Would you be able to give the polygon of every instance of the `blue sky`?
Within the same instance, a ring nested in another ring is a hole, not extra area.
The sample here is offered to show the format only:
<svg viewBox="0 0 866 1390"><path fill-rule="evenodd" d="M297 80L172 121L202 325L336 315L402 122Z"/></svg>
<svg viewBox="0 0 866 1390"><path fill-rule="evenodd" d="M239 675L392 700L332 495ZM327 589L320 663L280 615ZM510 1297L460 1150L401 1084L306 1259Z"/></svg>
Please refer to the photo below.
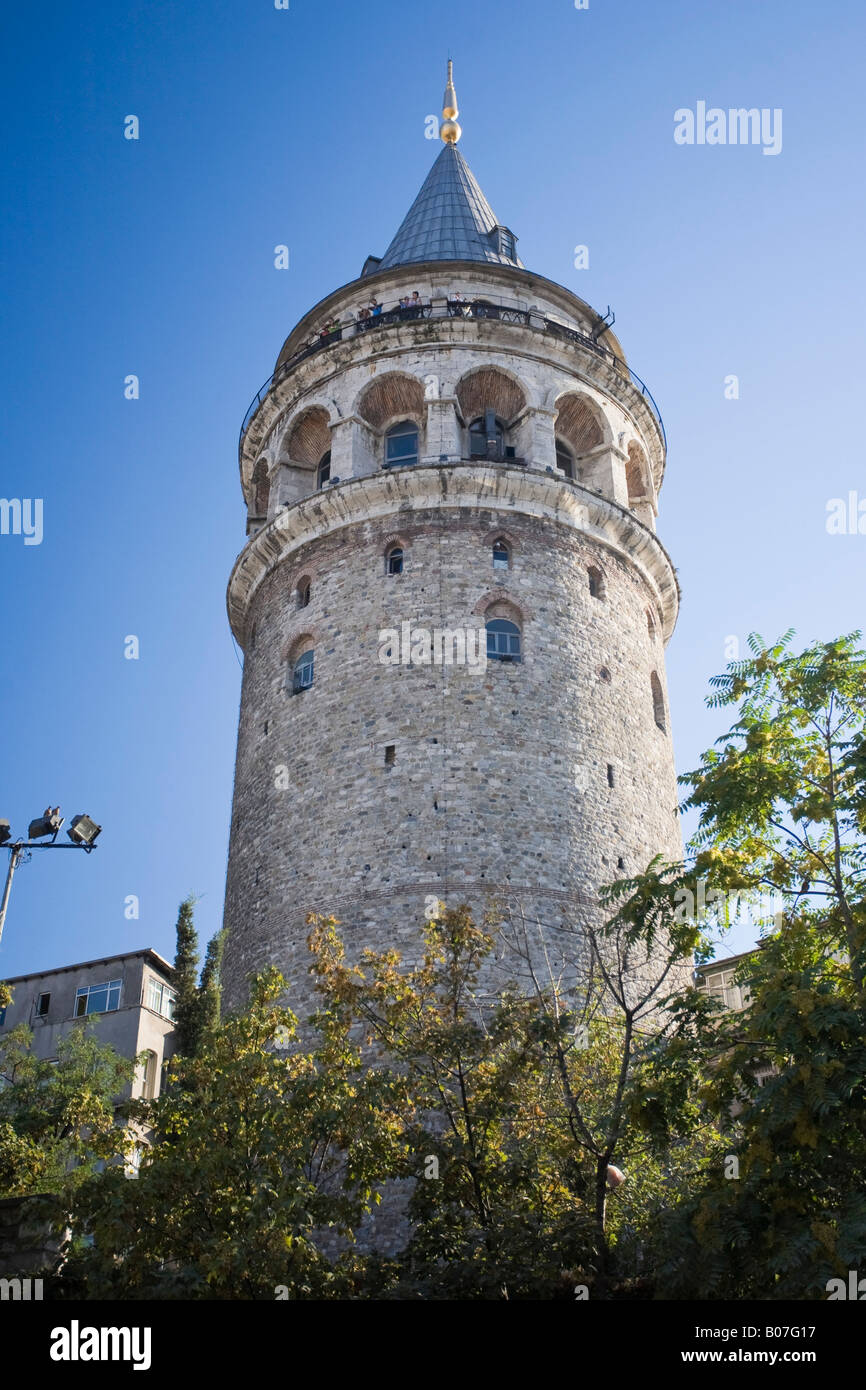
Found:
<svg viewBox="0 0 866 1390"><path fill-rule="evenodd" d="M171 958L177 901L195 891L202 939L220 926L240 673L223 606L227 576L245 535L236 456L239 422L292 326L319 297L357 275L368 252L382 255L440 147L424 138L425 116L439 111L447 55L453 56L465 155L499 217L518 233L523 262L616 316L616 331L633 368L647 381L664 415L670 449L658 531L678 567L684 601L667 666L678 768L688 770L725 725L702 705L709 677L725 666L725 639L795 627L804 642L861 626L866 536L827 535L826 501L866 487L863 447L855 413L863 382L862 7L853 1L743 0L708 7L677 1L595 0L579 12L570 0L470 0L451 11L387 0L224 4L49 4L7 12L2 85L5 167L2 495L44 498L43 544L0 535L3 607L1 811L19 830L50 801L68 816L85 809L106 827L94 855L43 853L18 871L0 955L3 976L150 944ZM697 104L783 109L783 149L775 158L755 147L675 145L674 111ZM290 246L291 269L274 270L273 247ZM123 399L126 374L140 376L140 400ZM123 139L124 116L140 117L140 140ZM589 270L573 269L574 245L590 247ZM140 638L140 660L123 659L126 635ZM727 375L739 376L739 400L724 399ZM139 919L124 917L127 896L140 898Z"/></svg>

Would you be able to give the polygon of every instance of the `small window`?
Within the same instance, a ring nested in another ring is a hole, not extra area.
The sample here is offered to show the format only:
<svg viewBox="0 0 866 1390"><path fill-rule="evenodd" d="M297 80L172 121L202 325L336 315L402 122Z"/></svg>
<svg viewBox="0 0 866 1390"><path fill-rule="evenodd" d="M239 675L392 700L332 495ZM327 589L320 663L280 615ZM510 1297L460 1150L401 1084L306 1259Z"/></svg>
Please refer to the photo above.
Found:
<svg viewBox="0 0 866 1390"><path fill-rule="evenodd" d="M42 993L37 997L35 1013L37 1017L41 1018L46 1016L49 1010L51 997L50 993Z"/></svg>
<svg viewBox="0 0 866 1390"><path fill-rule="evenodd" d="M312 686L314 677L314 650L307 650L297 658L293 668L292 690L295 695Z"/></svg>
<svg viewBox="0 0 866 1390"><path fill-rule="evenodd" d="M317 470L317 490L321 490L330 478L331 474L331 452L327 451L323 456L319 463Z"/></svg>
<svg viewBox="0 0 866 1390"><path fill-rule="evenodd" d="M506 542L500 538L495 541L492 548L492 552L493 568L497 570L508 570L510 566L510 555L509 548Z"/></svg>
<svg viewBox="0 0 866 1390"><path fill-rule="evenodd" d="M386 558L386 573L389 575L399 575L403 573L404 561L404 553L402 547L396 546L388 551Z"/></svg>
<svg viewBox="0 0 866 1390"><path fill-rule="evenodd" d="M574 479L574 463L573 456L570 449L560 439L556 439L556 464L558 469L566 475L569 479Z"/></svg>
<svg viewBox="0 0 866 1390"><path fill-rule="evenodd" d="M300 582L297 590L298 598L298 607L303 608L309 605L311 598L311 581L307 579Z"/></svg>
<svg viewBox="0 0 866 1390"><path fill-rule="evenodd" d="M516 624L506 619L494 619L486 623L488 660L518 663L522 660L520 630Z"/></svg>
<svg viewBox="0 0 866 1390"><path fill-rule="evenodd" d="M651 674L651 688L655 723L662 732L666 732L666 722L664 698L660 681L657 673L654 670Z"/></svg>
<svg viewBox="0 0 866 1390"><path fill-rule="evenodd" d="M419 429L412 421L404 421L391 427L387 432L385 440L385 467L417 464L419 455Z"/></svg>
<svg viewBox="0 0 866 1390"><path fill-rule="evenodd" d="M607 764L607 779L609 787L613 788L615 785L615 771L613 765Z"/></svg>
<svg viewBox="0 0 866 1390"><path fill-rule="evenodd" d="M5 1007L0 1008L0 1026L4 1026L6 1017L7 1006L3 1006Z"/></svg>
<svg viewBox="0 0 866 1390"><path fill-rule="evenodd" d="M597 567L591 567L588 571L588 576L589 592L593 598L601 600L604 596L604 583L602 573Z"/></svg>
<svg viewBox="0 0 866 1390"><path fill-rule="evenodd" d="M500 254L512 260L515 258L515 238L508 228L499 227L499 238Z"/></svg>
<svg viewBox="0 0 866 1390"><path fill-rule="evenodd" d="M395 765L396 761L396 745L389 745L385 747L385 765L389 767Z"/></svg>
<svg viewBox="0 0 866 1390"><path fill-rule="evenodd" d="M76 993L75 1010L75 1017L79 1017L107 1012L116 1011L119 1007L121 988L121 980L117 979L106 983L79 988Z"/></svg>

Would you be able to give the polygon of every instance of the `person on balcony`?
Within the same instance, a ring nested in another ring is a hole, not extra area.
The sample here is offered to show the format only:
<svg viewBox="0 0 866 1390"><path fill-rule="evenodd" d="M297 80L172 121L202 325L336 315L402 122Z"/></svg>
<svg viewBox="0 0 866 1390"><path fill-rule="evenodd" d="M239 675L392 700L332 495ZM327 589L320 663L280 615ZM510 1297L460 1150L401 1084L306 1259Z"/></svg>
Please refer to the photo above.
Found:
<svg viewBox="0 0 866 1390"><path fill-rule="evenodd" d="M410 302L411 316L417 318L422 316L423 306L423 302L417 290L412 293Z"/></svg>

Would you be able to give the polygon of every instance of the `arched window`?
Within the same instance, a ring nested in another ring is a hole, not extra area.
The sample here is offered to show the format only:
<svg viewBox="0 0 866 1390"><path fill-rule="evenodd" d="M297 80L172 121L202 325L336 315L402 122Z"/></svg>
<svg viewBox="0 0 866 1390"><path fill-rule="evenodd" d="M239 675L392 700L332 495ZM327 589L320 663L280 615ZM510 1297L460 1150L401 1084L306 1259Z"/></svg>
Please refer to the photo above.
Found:
<svg viewBox="0 0 866 1390"><path fill-rule="evenodd" d="M386 553L386 573L389 575L399 575L403 573L404 559L404 554L403 549L399 546L394 546Z"/></svg>
<svg viewBox="0 0 866 1390"><path fill-rule="evenodd" d="M491 409L486 409L484 415L474 420L469 426L469 446L470 458L484 458L496 461L504 458L504 426Z"/></svg>
<svg viewBox="0 0 866 1390"><path fill-rule="evenodd" d="M486 622L487 644L487 660L517 663L521 662L521 632L517 625L510 620L498 618Z"/></svg>
<svg viewBox="0 0 866 1390"><path fill-rule="evenodd" d="M510 567L510 551L508 545L501 537L494 541L492 548L492 556L493 568L497 570L508 570Z"/></svg>
<svg viewBox="0 0 866 1390"><path fill-rule="evenodd" d="M311 580L307 578L303 578L299 582L297 590L297 597L298 607L301 608L308 606L311 600Z"/></svg>
<svg viewBox="0 0 866 1390"><path fill-rule="evenodd" d="M567 445L560 438L556 438L556 462L557 468L565 474L568 478L573 479L575 475L573 454Z"/></svg>
<svg viewBox="0 0 866 1390"><path fill-rule="evenodd" d="M314 649L309 649L298 656L293 664L292 683L292 693L296 694L311 687L314 677Z"/></svg>
<svg viewBox="0 0 866 1390"><path fill-rule="evenodd" d="M331 476L331 453L329 449L323 456L318 464L317 473L317 490L322 489Z"/></svg>
<svg viewBox="0 0 866 1390"><path fill-rule="evenodd" d="M601 570L596 567L590 567L588 570L588 576L589 590L592 597L600 600L604 598L604 580Z"/></svg>
<svg viewBox="0 0 866 1390"><path fill-rule="evenodd" d="M419 456L419 430L414 422L406 420L392 426L387 432L385 438L385 467L417 464Z"/></svg>
<svg viewBox="0 0 866 1390"><path fill-rule="evenodd" d="M662 732L666 732L665 704L660 680L657 673L653 671L650 679L655 723Z"/></svg>

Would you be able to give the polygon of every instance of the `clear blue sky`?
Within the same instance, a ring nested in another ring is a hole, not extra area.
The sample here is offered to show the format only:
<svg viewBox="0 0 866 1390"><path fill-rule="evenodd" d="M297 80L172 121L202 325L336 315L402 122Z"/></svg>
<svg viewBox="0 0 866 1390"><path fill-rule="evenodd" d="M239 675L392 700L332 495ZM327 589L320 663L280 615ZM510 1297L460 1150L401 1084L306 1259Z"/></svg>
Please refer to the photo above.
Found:
<svg viewBox="0 0 866 1390"><path fill-rule="evenodd" d="M447 55L454 56L464 153L499 217L517 232L524 263L616 315L616 334L663 409L670 449L658 531L678 567L685 600L667 663L678 766L685 771L722 730L721 716L703 708L708 678L725 665L725 638L795 627L804 641L861 625L866 537L826 534L826 500L866 486L858 403L863 393L863 8L853 0L736 0L713 6L678 0L594 0L581 12L568 0L471 0L451 9L386 0L292 0L288 13L263 0L230 3L46 4L7 10L3 51L5 329L2 338L3 496L44 498L44 543L0 535L3 610L1 811L19 830L49 802L94 815L106 827L94 855L44 853L18 872L0 958L2 976L150 944L171 957L177 901L190 891L202 895L196 915L203 940L220 926L240 674L223 607L226 579L245 532L236 458L238 425L293 323L323 294L356 276L368 252L382 254L439 149L424 137L424 117L439 110ZM673 142L674 110L697 104L783 108L783 152L774 158L753 147L680 147ZM275 244L289 244L291 270L273 269ZM575 244L590 246L590 270L573 269ZM123 118L140 117L140 141L123 140ZM141 399L124 400L126 374L140 375ZM140 638L140 661L123 659L125 635ZM724 377L739 376L740 400L724 399ZM123 917L128 894L140 897L139 920Z"/></svg>

